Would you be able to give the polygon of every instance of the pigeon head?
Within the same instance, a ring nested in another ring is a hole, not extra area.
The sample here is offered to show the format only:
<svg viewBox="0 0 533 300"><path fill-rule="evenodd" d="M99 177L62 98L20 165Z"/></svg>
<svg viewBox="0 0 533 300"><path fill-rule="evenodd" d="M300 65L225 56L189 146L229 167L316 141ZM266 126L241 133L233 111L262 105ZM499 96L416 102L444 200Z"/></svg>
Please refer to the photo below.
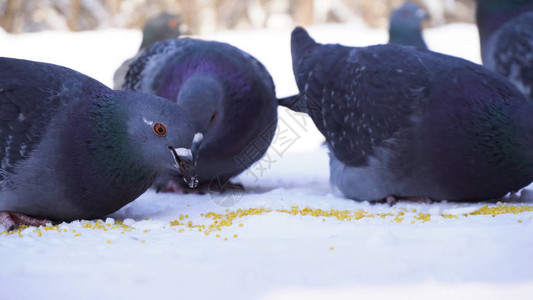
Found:
<svg viewBox="0 0 533 300"><path fill-rule="evenodd" d="M482 40L486 40L491 34L507 21L517 16L526 11L533 11L533 0L476 0L477 6L476 16L478 28L480 32L480 36Z"/></svg>
<svg viewBox="0 0 533 300"><path fill-rule="evenodd" d="M143 29L143 40L139 50L144 50L155 43L159 41L176 38L183 34L188 34L186 26L182 23L181 16L167 13L162 13L148 20Z"/></svg>
<svg viewBox="0 0 533 300"><path fill-rule="evenodd" d="M179 106L165 99L157 97L153 97L152 101L142 101L142 97L146 95L124 91L116 91L122 93L127 93L127 97L123 97L127 102L125 105L128 111L127 128L127 133L129 137L132 150L140 156L143 163L155 169L160 170L167 168L175 169L180 173L191 188L197 187L198 182L195 167L195 161L191 152L191 148L194 136L194 128L187 113Z"/></svg>
<svg viewBox="0 0 533 300"><path fill-rule="evenodd" d="M184 109L191 118L196 134L191 149L195 162L198 158L198 153L203 142L206 133L209 140L209 133L222 122L224 112L223 108L224 92L223 86L217 78L212 75L199 73L187 78L179 92L177 98L177 102L180 107Z"/></svg>
<svg viewBox="0 0 533 300"><path fill-rule="evenodd" d="M195 127L195 131L204 134L204 135L220 122L224 113L223 108L224 90L222 85L219 80L211 75L203 74L198 74L188 78L183 85L179 92L177 102L190 116Z"/></svg>
<svg viewBox="0 0 533 300"><path fill-rule="evenodd" d="M429 14L423 9L411 2L406 2L406 3L392 12L390 19L390 28L389 26L390 43L419 46L421 42L424 48L426 48L421 36L421 25L422 21L430 18Z"/></svg>

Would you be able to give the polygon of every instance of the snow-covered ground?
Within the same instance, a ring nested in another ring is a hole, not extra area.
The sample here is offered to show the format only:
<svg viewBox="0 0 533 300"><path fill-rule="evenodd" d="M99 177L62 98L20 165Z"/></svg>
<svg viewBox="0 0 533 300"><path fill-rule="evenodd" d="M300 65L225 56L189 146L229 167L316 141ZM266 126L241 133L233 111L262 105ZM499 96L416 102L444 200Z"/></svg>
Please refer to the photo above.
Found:
<svg viewBox="0 0 533 300"><path fill-rule="evenodd" d="M530 190L508 199L508 203L424 203L402 202L392 208L382 204L359 203L342 198L328 186L329 171L327 153L320 145L323 139L308 119L280 108L279 133L266 157L239 178L247 188L245 194L211 195L156 194L150 191L105 220L78 221L47 228L29 228L9 234L0 233L0 299L154 299L221 298L244 299L256 298L277 299L309 298L494 299L529 299L533 293L533 207ZM112 86L112 74L121 63L135 53L140 42L140 32L123 30L105 30L85 33L50 32L12 36L0 32L0 55L55 63L70 67ZM279 97L296 93L289 52L289 31L254 31L223 32L203 37L231 43L251 53L264 63L273 75ZM465 24L453 24L444 27L427 30L425 36L431 49L480 62L476 27ZM317 41L359 46L386 42L387 38L385 31L368 29L358 24L313 26L309 31Z"/></svg>

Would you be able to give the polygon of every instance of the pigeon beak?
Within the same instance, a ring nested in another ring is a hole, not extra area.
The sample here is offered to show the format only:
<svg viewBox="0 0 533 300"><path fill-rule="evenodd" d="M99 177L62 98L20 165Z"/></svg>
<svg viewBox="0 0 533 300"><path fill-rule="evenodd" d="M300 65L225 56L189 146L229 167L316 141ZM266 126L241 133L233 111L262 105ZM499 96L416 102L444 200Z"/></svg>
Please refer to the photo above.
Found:
<svg viewBox="0 0 533 300"><path fill-rule="evenodd" d="M199 132L194 135L194 137L193 142L191 147L191 151L193 158L195 162L198 160L198 152L201 144L203 140L203 134Z"/></svg>
<svg viewBox="0 0 533 300"><path fill-rule="evenodd" d="M429 20L431 19L430 14L423 9L418 9L415 14L421 20Z"/></svg>
<svg viewBox="0 0 533 300"><path fill-rule="evenodd" d="M174 148L171 146L169 146L170 151L171 151L175 161L175 167L180 173L183 177L185 182L189 185L190 188L195 188L198 186L198 182L195 165L196 163L194 158L190 149L182 148Z"/></svg>
<svg viewBox="0 0 533 300"><path fill-rule="evenodd" d="M192 34L190 30L186 24L182 24L179 26L179 30L181 34L182 35L190 35Z"/></svg>

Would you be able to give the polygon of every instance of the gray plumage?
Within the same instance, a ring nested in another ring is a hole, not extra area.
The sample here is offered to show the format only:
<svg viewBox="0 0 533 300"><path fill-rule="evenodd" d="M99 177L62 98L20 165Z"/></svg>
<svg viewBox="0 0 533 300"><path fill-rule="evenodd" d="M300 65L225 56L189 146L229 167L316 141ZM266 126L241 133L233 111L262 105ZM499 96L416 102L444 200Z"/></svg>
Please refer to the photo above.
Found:
<svg viewBox="0 0 533 300"><path fill-rule="evenodd" d="M406 197L426 197L436 200L481 200L501 197L509 192L518 190L533 180L533 122L531 116L533 107L516 88L501 76L485 68L461 59L415 48L389 44L361 48L317 44L301 27L293 31L291 42L294 72L300 95L283 99L280 104L309 114L320 131L325 136L330 153L331 182L348 197L359 200L380 200L389 196Z"/></svg>
<svg viewBox="0 0 533 300"><path fill-rule="evenodd" d="M273 137L277 120L277 103L272 79L263 65L250 55L230 45L223 43L190 39L177 39L157 43L146 51L131 64L123 89L147 92L166 98L184 108L192 118L197 131L203 133L203 139L197 151L197 171L200 182L207 184L215 179L225 182L245 170L262 157L268 148Z"/></svg>
<svg viewBox="0 0 533 300"><path fill-rule="evenodd" d="M178 106L164 99L155 96L127 91L113 91L93 79L70 69L50 64L6 58L0 58L0 212L10 211L35 217L66 221L84 218L89 219L102 217L117 210L143 193L160 173L176 164L174 157L175 148L190 148L193 136L192 125L186 113ZM166 134L160 136L154 131L156 122L166 126ZM192 164L185 160L180 163Z"/></svg>

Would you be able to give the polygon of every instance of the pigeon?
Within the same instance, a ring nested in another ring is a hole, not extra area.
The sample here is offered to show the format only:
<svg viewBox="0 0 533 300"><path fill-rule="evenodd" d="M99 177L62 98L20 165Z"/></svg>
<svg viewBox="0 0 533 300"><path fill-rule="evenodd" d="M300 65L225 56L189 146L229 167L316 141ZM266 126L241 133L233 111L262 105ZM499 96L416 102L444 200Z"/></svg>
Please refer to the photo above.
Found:
<svg viewBox="0 0 533 300"><path fill-rule="evenodd" d="M533 181L533 118L533 105L504 77L481 66L462 59L412 47L392 44L356 48L333 44L322 45L315 42L304 29L298 27L292 33L291 46L294 74L300 94L279 100L281 105L309 115L326 139L330 158L330 180L333 186L349 198L364 201L375 201L422 198L433 200L474 201L500 198L509 192L516 191Z"/></svg>
<svg viewBox="0 0 533 300"><path fill-rule="evenodd" d="M400 7L394 10L390 17L389 38L389 43L412 46L422 49L428 49L426 44L422 36L422 31L421 24L423 20L429 19L429 14L424 10L412 2L406 2Z"/></svg>
<svg viewBox="0 0 533 300"><path fill-rule="evenodd" d="M273 138L277 123L277 102L273 80L264 66L256 59L244 51L225 43L184 38L155 43L131 64L125 80L124 89L155 94L178 104L191 116L197 133L193 151L196 161L196 170L201 186L200 190L218 191L239 186L229 180L248 168L265 154ZM163 180L161 185L155 188L164 190L167 180ZM180 188L170 188L174 191L187 191Z"/></svg>
<svg viewBox="0 0 533 300"><path fill-rule="evenodd" d="M114 91L95 80L71 69L51 64L8 58L0 58L0 224L10 230L19 225L44 225L46 220L63 221L100 218L117 210L135 199L148 189L158 175L170 167L179 171L193 187L196 183L193 158L190 149L194 135L192 122L185 111L175 104L157 96L127 91Z"/></svg>
<svg viewBox="0 0 533 300"><path fill-rule="evenodd" d="M130 63L141 53L156 42L171 39L173 39L185 34L189 34L188 30L182 21L179 15L164 12L148 20L143 28L143 38L140 47L136 56L125 61L122 64L116 71L113 78L114 82L114 89L120 89L124 82L124 78L127 72Z"/></svg>
<svg viewBox="0 0 533 300"><path fill-rule="evenodd" d="M515 84L522 93L531 101L533 100L533 0L516 0L510 1L496 0L477 0L477 10L476 17L480 37L482 60L484 65L488 68L499 73Z"/></svg>

